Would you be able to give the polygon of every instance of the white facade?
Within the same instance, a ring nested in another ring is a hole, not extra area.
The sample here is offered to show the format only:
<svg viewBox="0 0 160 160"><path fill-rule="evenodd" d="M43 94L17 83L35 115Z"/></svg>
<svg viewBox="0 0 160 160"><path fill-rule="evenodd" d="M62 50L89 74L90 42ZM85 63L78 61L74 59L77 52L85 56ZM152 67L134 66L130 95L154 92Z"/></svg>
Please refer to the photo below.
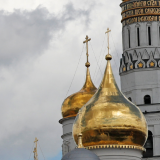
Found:
<svg viewBox="0 0 160 160"><path fill-rule="evenodd" d="M160 113L153 113L149 114L144 114L146 118L148 126L148 130L150 130L153 134L153 156L160 156ZM150 107L152 107L151 105ZM159 158L160 160L160 157Z"/></svg>
<svg viewBox="0 0 160 160"><path fill-rule="evenodd" d="M133 149L129 149L121 148L123 149L113 148L101 148L99 149L94 149L90 150L93 151L100 159L101 160L141 160L142 155L142 151L141 150Z"/></svg>
<svg viewBox="0 0 160 160"><path fill-rule="evenodd" d="M60 137L63 139L62 150L62 154L63 156L72 150L76 148L76 145L73 138L72 133L72 128L75 118L76 117L72 117L68 118L65 118L60 120L59 123L62 124L63 131L63 135Z"/></svg>
<svg viewBox="0 0 160 160"><path fill-rule="evenodd" d="M123 48L123 52L128 51L126 52L131 52L136 49L137 53L139 52L143 52L143 49L147 49L148 52L152 51L154 52L155 47L156 47L160 48L160 22L156 22L155 21L151 22L139 22L124 26L122 29L122 34ZM149 44L149 40L148 29L150 26L151 44ZM138 44L138 39L137 28L139 28L139 47ZM129 41L130 41L130 45L129 46ZM130 36L130 40L129 39Z"/></svg>
<svg viewBox="0 0 160 160"><path fill-rule="evenodd" d="M133 103L142 107L140 107L143 113L146 109L146 111L160 111L160 72L160 68L147 68L143 69L138 68L140 69L134 69L120 74L121 78L121 89L123 93L124 93L127 98L131 97ZM150 95L152 107L147 105L144 106L144 96L146 95Z"/></svg>
<svg viewBox="0 0 160 160"><path fill-rule="evenodd" d="M127 98L131 100L135 104L139 107L144 114L147 121L148 126L148 130L150 134L146 143L150 144L149 150L153 152L152 156L147 156L149 157L143 159L151 159L160 160L160 20L154 11L156 6L159 10L160 3L159 1L149 0L145 1L141 0L137 2L133 0L121 4L122 10L122 23L123 25L122 30L123 52L119 70L121 81L121 90ZM152 10L154 14L154 18L148 15L152 13ZM135 19L132 22L131 19L133 16ZM149 7L153 9L149 11Z"/></svg>

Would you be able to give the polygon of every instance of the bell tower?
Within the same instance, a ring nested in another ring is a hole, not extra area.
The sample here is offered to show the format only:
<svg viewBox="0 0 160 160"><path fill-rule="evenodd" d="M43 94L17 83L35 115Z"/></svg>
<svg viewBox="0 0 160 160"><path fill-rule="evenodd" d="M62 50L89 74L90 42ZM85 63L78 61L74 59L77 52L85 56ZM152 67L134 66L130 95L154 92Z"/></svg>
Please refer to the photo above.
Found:
<svg viewBox="0 0 160 160"><path fill-rule="evenodd" d="M120 61L120 65L119 72L121 79L121 89L127 98L139 107L145 116L148 126L148 139L145 144L146 152L143 156L144 159L151 157L151 159L160 159L160 1L152 0L138 0L140 1L132 0L125 0L119 5L122 9L122 32L123 52L122 57Z"/></svg>

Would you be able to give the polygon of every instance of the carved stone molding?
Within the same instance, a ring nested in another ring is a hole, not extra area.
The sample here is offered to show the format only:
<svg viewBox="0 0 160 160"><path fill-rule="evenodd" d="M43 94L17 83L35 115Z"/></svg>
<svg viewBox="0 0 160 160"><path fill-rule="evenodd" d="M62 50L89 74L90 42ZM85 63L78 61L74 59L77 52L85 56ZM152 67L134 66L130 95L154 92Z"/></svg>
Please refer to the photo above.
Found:
<svg viewBox="0 0 160 160"><path fill-rule="evenodd" d="M126 4L124 3L121 4L122 10L122 19L121 21L123 26L138 22L151 21L160 21L160 1L148 0L150 1L145 1L141 0L143 1L131 2Z"/></svg>
<svg viewBox="0 0 160 160"><path fill-rule="evenodd" d="M120 73L123 73L131 70L145 68L160 68L160 53L158 48L155 48L155 51L150 51L150 54L145 48L142 52L138 52L138 55L136 50L132 51L132 53L125 52L125 54L122 54L122 57L120 61Z"/></svg>
<svg viewBox="0 0 160 160"><path fill-rule="evenodd" d="M160 121L160 118L148 118L146 117L147 122L154 121Z"/></svg>

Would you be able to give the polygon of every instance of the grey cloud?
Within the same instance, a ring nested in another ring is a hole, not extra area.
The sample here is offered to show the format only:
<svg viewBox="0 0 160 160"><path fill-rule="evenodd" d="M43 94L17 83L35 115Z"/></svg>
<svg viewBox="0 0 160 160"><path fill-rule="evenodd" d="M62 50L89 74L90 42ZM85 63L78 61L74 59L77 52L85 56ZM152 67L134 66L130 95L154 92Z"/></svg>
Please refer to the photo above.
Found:
<svg viewBox="0 0 160 160"><path fill-rule="evenodd" d="M61 142L62 126L57 122L61 118L60 109L67 92L76 68L81 51L81 47L86 34L91 36L94 49L97 49L96 54L97 58L100 54L98 50L101 46L96 42L101 42L99 30L106 30L106 24L112 21L109 21L101 23L102 14L99 10L95 13L93 2L85 1L90 4L87 9L77 9L71 3L65 6L63 10L57 15L50 13L46 8L40 7L32 11L24 10L16 10L12 13L0 12L0 89L0 100L1 104L0 111L0 126L1 130L0 135L0 157L4 160L13 160L28 159L30 152L32 153L31 158L33 160L33 150L31 151L35 136L37 136L41 145L45 158L49 160L49 157L54 157L61 149ZM85 72L86 70L84 65L86 61L85 52L84 48L84 60L83 56L78 68L76 75L71 88L68 94L69 95L81 89L85 80ZM90 66L91 75L93 78L96 66L96 62L90 48L89 48L91 67ZM102 76L99 71L96 86L98 87L103 75ZM104 54L103 59L104 65L100 66L103 69L102 74L105 68L106 63ZM39 150L38 148L39 159L44 159ZM115 31L120 28L115 25ZM33 59L33 61L26 61L29 59ZM105 6L103 11L105 12L106 8ZM119 34L118 36L117 41L119 41ZM14 64L18 62L18 66ZM60 160L60 158L55 159Z"/></svg>
<svg viewBox="0 0 160 160"><path fill-rule="evenodd" d="M75 10L71 2L69 4L65 6L64 12L60 15L56 15L52 14L45 8L39 6L37 9L30 11L25 10L25 11L20 10L16 10L12 13L6 13L5 11L1 11L0 14L0 65L9 64L13 62L16 62L22 58L26 58L29 56L33 56L33 57L43 53L48 47L51 39L52 39L53 35L64 30L67 23L68 22L76 19L82 16L88 17L89 13L88 11L79 10Z"/></svg>
<svg viewBox="0 0 160 160"><path fill-rule="evenodd" d="M59 35L63 34L69 22L73 25L75 20L84 17L83 19L88 18L90 12L81 10L76 10L71 3L64 7L64 11L59 15L51 14L46 8L40 7L31 11L23 10L16 10L12 13L8 13L4 11L0 11L0 89L0 100L1 104L0 111L0 126L1 130L0 137L0 147L1 149L0 156L3 160L14 159L28 159L33 142L33 138L37 136L41 142L43 152L46 153L46 157L53 157L60 150L61 144L61 125L57 122L61 118L60 111L61 102L63 102L64 86L59 84L62 75L59 75L59 70L64 67L58 69L58 57L60 59L61 53L55 44L51 44L52 50L58 56L53 56L54 60L49 61L50 59L44 53L49 48L51 40L60 43ZM50 63L51 65L46 69L43 65ZM25 60L27 59L33 59L32 62ZM43 58L48 60L42 62ZM63 51L65 52L66 48L64 47ZM45 57L40 56L43 53ZM52 62L57 63L57 66ZM33 58L38 56L37 59ZM66 74L63 71L62 74ZM18 63L18 65L14 64ZM33 158L33 151L32 156Z"/></svg>

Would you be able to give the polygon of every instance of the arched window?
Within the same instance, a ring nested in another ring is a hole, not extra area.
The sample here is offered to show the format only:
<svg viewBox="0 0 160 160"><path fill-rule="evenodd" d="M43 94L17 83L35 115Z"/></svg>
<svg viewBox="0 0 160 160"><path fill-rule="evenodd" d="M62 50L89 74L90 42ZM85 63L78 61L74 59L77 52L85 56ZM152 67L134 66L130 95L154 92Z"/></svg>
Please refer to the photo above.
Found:
<svg viewBox="0 0 160 160"><path fill-rule="evenodd" d="M143 158L152 157L153 157L153 137L152 132L148 130L148 138L144 146L144 147L146 150L147 151L143 153Z"/></svg>
<svg viewBox="0 0 160 160"><path fill-rule="evenodd" d="M140 46L140 25L138 23L135 25L136 29L136 34L135 32L136 40L136 46Z"/></svg>
<svg viewBox="0 0 160 160"><path fill-rule="evenodd" d="M149 95L145 95L144 98L144 104L151 104L151 97Z"/></svg>
<svg viewBox="0 0 160 160"><path fill-rule="evenodd" d="M132 100L130 96L128 99L129 100L132 102Z"/></svg>
<svg viewBox="0 0 160 160"><path fill-rule="evenodd" d="M130 49L130 29L128 29L128 46Z"/></svg>
<svg viewBox="0 0 160 160"><path fill-rule="evenodd" d="M149 25L148 30L148 45L151 45L151 27Z"/></svg>

